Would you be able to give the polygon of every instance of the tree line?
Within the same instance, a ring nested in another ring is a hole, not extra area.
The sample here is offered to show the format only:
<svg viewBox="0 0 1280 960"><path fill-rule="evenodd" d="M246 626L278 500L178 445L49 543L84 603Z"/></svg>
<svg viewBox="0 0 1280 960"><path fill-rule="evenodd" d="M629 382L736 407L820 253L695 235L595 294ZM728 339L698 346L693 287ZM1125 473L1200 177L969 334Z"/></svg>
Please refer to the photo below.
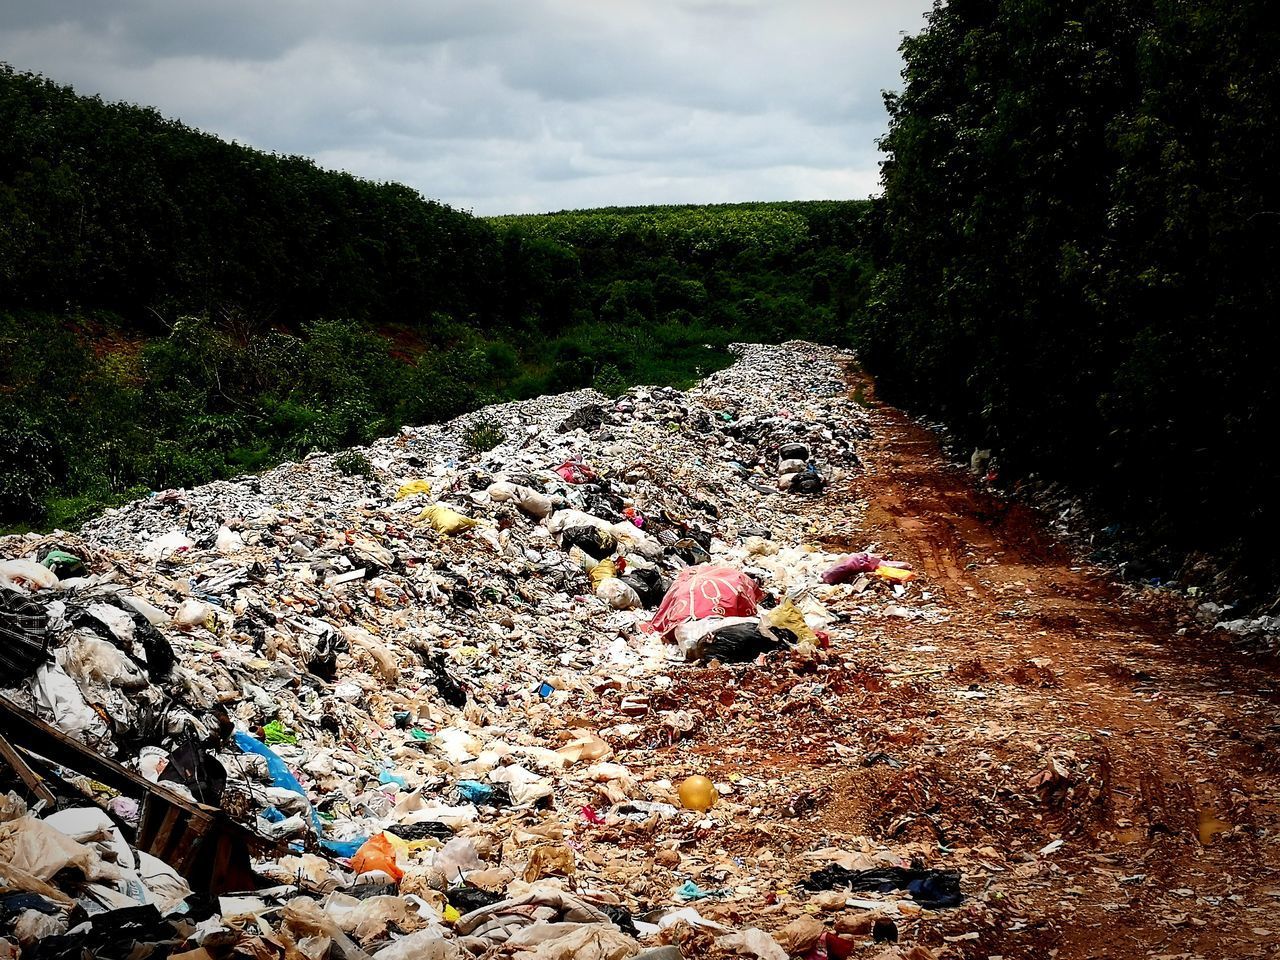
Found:
<svg viewBox="0 0 1280 960"><path fill-rule="evenodd" d="M255 469L307 451L363 442L402 423L440 419L484 402L591 384L613 392L634 381L684 383L726 360L729 340L804 337L856 345L888 398L946 423L961 441L995 449L1004 478L1050 480L1087 495L1111 538L1142 547L1150 577L1214 575L1256 598L1277 581L1280 461L1275 453L1280 227L1280 34L1261 0L937 0L922 32L904 40L902 90L889 95L882 196L873 201L619 208L484 220L431 201L404 186L372 182L223 141L137 107L86 98L45 79L0 68L0 525L66 524L126 495Z"/></svg>
<svg viewBox="0 0 1280 960"><path fill-rule="evenodd" d="M922 32L902 43L904 87L890 97L877 258L881 269L858 335L865 360L879 376L885 395L943 420L974 445L994 448L1011 478L1038 475L1087 493L1114 535L1145 545L1154 577L1211 573L1253 594L1273 589L1280 571L1275 545L1280 528L1276 444L1280 221L1280 35L1271 5L1255 0L954 0L936 3ZM1224 567L1207 563L1207 555L1231 558Z"/></svg>
<svg viewBox="0 0 1280 960"><path fill-rule="evenodd" d="M634 382L685 384L728 362L727 342L846 332L870 283L870 263L848 239L866 231L866 202L621 209L486 220L424 198L406 187L321 169L305 158L270 154L221 140L141 107L111 103L0 65L0 528L73 526L108 504L171 486L186 486L263 468L308 452L362 444L406 424L439 421L486 403L590 385L614 394Z"/></svg>

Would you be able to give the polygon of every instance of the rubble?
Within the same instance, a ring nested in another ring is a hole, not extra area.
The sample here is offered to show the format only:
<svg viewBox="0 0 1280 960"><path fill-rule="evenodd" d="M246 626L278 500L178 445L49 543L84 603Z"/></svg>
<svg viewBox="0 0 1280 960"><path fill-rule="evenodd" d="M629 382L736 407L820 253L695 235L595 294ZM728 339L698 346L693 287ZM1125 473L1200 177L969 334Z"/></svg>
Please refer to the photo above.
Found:
<svg viewBox="0 0 1280 960"><path fill-rule="evenodd" d="M143 956L143 943L181 957L468 957L823 956L873 941L870 923L858 935L820 921L827 904L843 910L849 896L814 890L811 909L761 910L760 894L829 866L827 877L907 878L853 886L878 891L873 914L911 912L910 884L933 873L895 850L827 851L816 833L799 870L780 876L781 864L694 853L698 838L758 823L758 770L726 781L666 765L656 749L696 736L707 710L683 680L736 659L802 674L818 669L832 636L875 595L886 605L921 593L902 567L857 543L857 560L815 541L814 518L857 470L868 418L847 396L836 350L793 343L737 346L738 362L689 390L635 388L613 401L591 390L486 408L443 425L412 428L362 449L373 475L348 476L324 453L253 476L155 495L104 514L75 535L9 537L0 542L9 702L82 747L124 766L143 792L98 782L62 761L37 764L58 802L28 810L18 774L0 808L0 874L15 897L0 932L9 954ZM227 889L217 868L181 876L144 849L157 838L144 827L155 796L176 798L247 825L260 841L252 865L259 886ZM958 875L949 872L944 894L931 885L921 904L938 910L961 902ZM465 437L481 421L504 437L491 451L472 451ZM824 532L852 535L853 525L827 514ZM0 723L25 754L41 752Z"/></svg>

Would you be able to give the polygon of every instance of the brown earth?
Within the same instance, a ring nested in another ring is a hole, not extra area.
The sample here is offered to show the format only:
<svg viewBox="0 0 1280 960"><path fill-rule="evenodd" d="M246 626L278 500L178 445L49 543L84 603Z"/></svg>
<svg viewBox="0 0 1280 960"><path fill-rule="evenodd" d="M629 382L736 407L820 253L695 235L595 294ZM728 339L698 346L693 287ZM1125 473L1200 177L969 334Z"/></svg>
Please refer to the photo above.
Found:
<svg viewBox="0 0 1280 960"><path fill-rule="evenodd" d="M1105 571L1077 561L1030 510L979 490L969 473L946 462L935 435L896 409L875 403L873 385L851 370L851 384L871 407L874 435L864 448L865 471L804 510L812 518L813 543L831 552L869 548L912 564L920 576L898 596L877 580L840 609L830 648L809 665L788 653L756 665L695 667L675 672L671 698L701 714L701 728L650 755L648 777L702 769L719 782L748 778L729 798L754 810L718 831L688 838L684 866L704 887L746 885L745 895L702 912L775 930L807 908L797 882L818 865L799 856L817 846L883 850L963 872L964 906L897 919L901 941L962 958L1212 958L1280 956L1280 735L1275 664L1259 662L1221 636L1185 629L1157 603L1114 582ZM862 938L855 957L880 951Z"/></svg>

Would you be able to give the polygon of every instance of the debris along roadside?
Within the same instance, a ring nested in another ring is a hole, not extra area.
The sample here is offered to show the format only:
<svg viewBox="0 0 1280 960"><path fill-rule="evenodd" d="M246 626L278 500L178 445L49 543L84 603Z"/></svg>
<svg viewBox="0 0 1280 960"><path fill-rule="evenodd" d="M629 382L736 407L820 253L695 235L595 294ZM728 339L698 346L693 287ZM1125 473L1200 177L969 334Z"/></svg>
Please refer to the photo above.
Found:
<svg viewBox="0 0 1280 960"><path fill-rule="evenodd" d="M229 892L214 868L179 875L148 853L147 801L15 736L57 798L25 812L32 785L14 768L0 826L0 872L13 894L0 936L38 955L135 955L134 942L193 959L222 955L336 957L625 957L673 946L687 955L846 956L887 937L896 920L963 902L961 879L918 848L833 850L814 832L801 866L718 853L719 838L769 825L754 805L751 776L711 784L699 769L667 763L662 747L696 740L707 706L696 698L700 663L767 662L775 674L809 675L823 664L831 635L863 598L920 596L908 569L868 550L849 556L815 547L813 523L852 537L842 500L868 430L862 409L848 401L834 350L796 344L739 347L740 361L689 391L634 389L615 402L589 391L489 408L446 425L408 429L365 450L372 476L347 475L325 454L242 480L164 493L107 513L76 536L6 538L0 545L10 702L152 784L231 815L286 851L256 858L257 889ZM858 872L855 883L800 887L807 874L834 866ZM466 437L478 422L503 438L491 451L475 453Z"/></svg>

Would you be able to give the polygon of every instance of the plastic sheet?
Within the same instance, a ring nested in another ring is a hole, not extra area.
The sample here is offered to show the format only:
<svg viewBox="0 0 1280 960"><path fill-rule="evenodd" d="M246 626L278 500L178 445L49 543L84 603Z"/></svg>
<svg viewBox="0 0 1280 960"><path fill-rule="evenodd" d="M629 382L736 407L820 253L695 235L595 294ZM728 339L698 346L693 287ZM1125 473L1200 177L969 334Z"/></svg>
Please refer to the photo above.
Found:
<svg viewBox="0 0 1280 960"><path fill-rule="evenodd" d="M708 564L687 568L679 573L669 591L648 625L647 629L663 635L670 633L684 621L712 617L748 617L754 614L764 594L759 584L742 571L732 567Z"/></svg>

